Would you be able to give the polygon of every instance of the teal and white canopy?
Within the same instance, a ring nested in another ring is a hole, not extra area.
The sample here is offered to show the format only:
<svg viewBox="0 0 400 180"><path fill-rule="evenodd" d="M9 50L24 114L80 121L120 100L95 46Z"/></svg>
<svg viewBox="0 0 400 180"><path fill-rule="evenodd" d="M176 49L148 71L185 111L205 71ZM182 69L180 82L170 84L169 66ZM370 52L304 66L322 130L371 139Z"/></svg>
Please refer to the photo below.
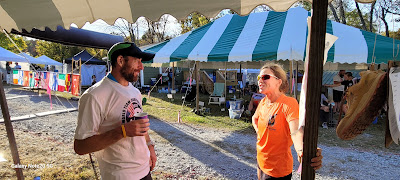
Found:
<svg viewBox="0 0 400 180"><path fill-rule="evenodd" d="M164 42L146 49L146 52L156 53L153 63L165 63L183 60L191 60L205 62L219 62L223 61L232 62L271 60L304 60L305 54L307 34L307 18L311 13L299 7L290 9L286 12L271 12L252 13L247 16L231 15L227 15L195 30L186 33L180 36ZM328 20L327 25L327 32L338 37L338 39L328 53L328 62L351 63L372 63L375 56L375 63L385 63L389 60L393 60L393 49L395 49L395 56L398 51L400 41L389 38L332 21Z"/></svg>

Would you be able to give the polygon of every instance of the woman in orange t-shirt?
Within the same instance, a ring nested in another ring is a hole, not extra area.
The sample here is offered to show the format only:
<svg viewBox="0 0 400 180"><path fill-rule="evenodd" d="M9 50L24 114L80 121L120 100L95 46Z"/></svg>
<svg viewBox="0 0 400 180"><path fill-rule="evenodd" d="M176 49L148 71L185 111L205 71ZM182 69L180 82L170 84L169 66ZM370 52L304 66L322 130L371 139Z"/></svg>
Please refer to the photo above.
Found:
<svg viewBox="0 0 400 180"><path fill-rule="evenodd" d="M266 95L259 104L255 113L252 118L254 128L257 134L257 147L258 179L264 180L267 179L291 179L293 166L293 160L290 147L294 144L298 157L302 157L303 141L303 129L298 130L299 122L299 106L297 100L291 97L287 97L285 94L289 87L285 71L284 71L280 65L272 63L266 63L261 69L258 79L259 92ZM319 169L322 165L322 159L321 150L318 148L316 157L310 161L314 162L310 165L315 169Z"/></svg>

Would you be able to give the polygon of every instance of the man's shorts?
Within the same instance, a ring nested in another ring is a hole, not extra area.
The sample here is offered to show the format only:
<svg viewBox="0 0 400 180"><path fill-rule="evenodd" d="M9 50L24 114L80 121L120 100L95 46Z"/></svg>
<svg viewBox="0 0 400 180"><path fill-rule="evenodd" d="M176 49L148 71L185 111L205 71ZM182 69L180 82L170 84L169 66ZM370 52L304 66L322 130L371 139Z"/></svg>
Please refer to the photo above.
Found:
<svg viewBox="0 0 400 180"><path fill-rule="evenodd" d="M340 102L343 96L343 91L341 91L333 90L333 101L336 102Z"/></svg>

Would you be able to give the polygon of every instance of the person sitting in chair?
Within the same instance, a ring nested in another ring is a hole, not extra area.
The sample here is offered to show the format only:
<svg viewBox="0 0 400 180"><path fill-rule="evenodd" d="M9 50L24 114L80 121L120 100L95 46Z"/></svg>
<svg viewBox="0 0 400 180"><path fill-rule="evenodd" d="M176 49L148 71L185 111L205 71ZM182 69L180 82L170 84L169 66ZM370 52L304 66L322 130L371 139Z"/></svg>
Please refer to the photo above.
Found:
<svg viewBox="0 0 400 180"><path fill-rule="evenodd" d="M256 110L259 103L265 96L264 94L258 93L253 93L252 98L251 96L251 100L248 107L248 111L252 114L250 115L253 115L255 111ZM258 88L257 91L255 92L258 92Z"/></svg>
<svg viewBox="0 0 400 180"><path fill-rule="evenodd" d="M329 102L324 93L324 90L321 90L321 101L320 105L321 103L320 112L320 119L322 123L322 127L325 129L329 128L328 127L329 112L330 110L329 106Z"/></svg>

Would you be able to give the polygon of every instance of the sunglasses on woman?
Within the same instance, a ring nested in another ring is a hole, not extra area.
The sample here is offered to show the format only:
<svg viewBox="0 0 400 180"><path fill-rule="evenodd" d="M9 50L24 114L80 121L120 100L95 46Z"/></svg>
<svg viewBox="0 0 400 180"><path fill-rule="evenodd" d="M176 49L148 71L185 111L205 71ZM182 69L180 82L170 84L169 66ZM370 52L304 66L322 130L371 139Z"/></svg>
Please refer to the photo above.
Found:
<svg viewBox="0 0 400 180"><path fill-rule="evenodd" d="M278 77L270 74L266 74L262 75L259 75L257 76L257 80L263 79L261 80L267 80L271 78L272 77L277 78L275 79L280 79Z"/></svg>

